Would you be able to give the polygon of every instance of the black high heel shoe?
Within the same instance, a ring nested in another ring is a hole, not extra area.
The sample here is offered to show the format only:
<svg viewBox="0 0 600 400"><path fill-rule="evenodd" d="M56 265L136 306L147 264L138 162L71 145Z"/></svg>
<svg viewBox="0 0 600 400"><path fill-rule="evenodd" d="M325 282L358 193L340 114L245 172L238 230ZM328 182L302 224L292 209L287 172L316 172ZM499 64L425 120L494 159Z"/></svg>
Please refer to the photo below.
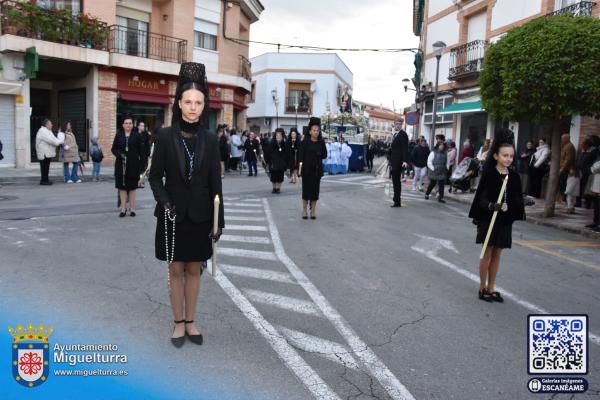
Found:
<svg viewBox="0 0 600 400"><path fill-rule="evenodd" d="M173 338L172 336L171 341L171 342L176 348L180 348L184 344L185 338L185 334L184 336ZM178 321L174 321L175 324L183 323L187 322L185 320L182 320Z"/></svg>
<svg viewBox="0 0 600 400"><path fill-rule="evenodd" d="M194 343L198 345L202 345L203 343L203 337L201 334L193 335L188 334L186 329L185 336L186 336ZM190 320L192 321L185 321L184 320L185 324L190 324L194 322L194 320Z"/></svg>

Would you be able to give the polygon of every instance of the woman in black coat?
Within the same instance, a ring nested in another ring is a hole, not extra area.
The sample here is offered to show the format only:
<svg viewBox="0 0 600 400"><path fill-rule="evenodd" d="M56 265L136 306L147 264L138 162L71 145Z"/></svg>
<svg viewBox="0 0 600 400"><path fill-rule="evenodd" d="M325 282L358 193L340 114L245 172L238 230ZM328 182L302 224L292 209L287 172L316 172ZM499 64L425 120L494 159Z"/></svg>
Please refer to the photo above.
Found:
<svg viewBox="0 0 600 400"><path fill-rule="evenodd" d="M270 179L273 186L272 193L280 194L281 184L284 179L284 174L288 164L288 152L285 140L285 131L281 128L276 128L275 135L270 144L270 154L269 161Z"/></svg>
<svg viewBox="0 0 600 400"><path fill-rule="evenodd" d="M169 264L170 296L175 322L175 326L171 340L174 346L181 347L186 336L195 344L202 344L203 338L194 324L194 318L200 283L200 275L206 262L212 255L212 242L218 240L224 225L219 145L216 134L207 131L208 121L208 88L203 64L183 62L178 80L171 126L158 130L149 177L149 182L157 203L154 214L157 218L155 241L155 253L157 258ZM212 232L215 195L220 199L218 232Z"/></svg>
<svg viewBox="0 0 600 400"><path fill-rule="evenodd" d="M123 130L118 132L115 137L112 145L111 152L116 158L114 175L115 177L115 186L119 191L120 217L126 217L127 203L129 200L129 209L131 217L135 217L136 201L136 191L138 184L144 165L144 160L146 156L145 148L142 137L138 133L133 130L133 117L127 115L122 123Z"/></svg>
<svg viewBox="0 0 600 400"><path fill-rule="evenodd" d="M299 156L299 150L301 141L298 134L296 128L292 128L289 135L287 142L287 147L289 154L288 156L290 172L290 183L296 183L298 178Z"/></svg>
<svg viewBox="0 0 600 400"><path fill-rule="evenodd" d="M309 134L305 136L300 147L299 155L300 169L300 174L302 178L303 219L308 219L307 207L310 203L311 215L311 219L316 219L317 202L319 198L320 186L320 181L323 174L323 161L327 156L327 149L320 131L321 124L319 118L311 117L309 124Z"/></svg>

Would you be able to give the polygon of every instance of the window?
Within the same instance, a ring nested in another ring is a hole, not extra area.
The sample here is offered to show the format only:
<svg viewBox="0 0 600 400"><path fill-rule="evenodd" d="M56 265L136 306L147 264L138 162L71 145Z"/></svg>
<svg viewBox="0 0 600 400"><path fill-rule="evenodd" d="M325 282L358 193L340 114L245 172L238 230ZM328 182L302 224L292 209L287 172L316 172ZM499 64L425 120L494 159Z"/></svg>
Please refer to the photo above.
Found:
<svg viewBox="0 0 600 400"><path fill-rule="evenodd" d="M209 34L203 32L195 31L194 34L194 46L200 48L211 50L216 50L216 46L217 36Z"/></svg>
<svg viewBox="0 0 600 400"><path fill-rule="evenodd" d="M288 93L286 100L286 113L292 113L296 112L296 104L298 107L298 112L305 113L311 113L311 99L310 88L311 84L307 82L288 82L287 94Z"/></svg>
<svg viewBox="0 0 600 400"><path fill-rule="evenodd" d="M196 19L194 26L194 47L206 49L215 51L217 47L218 24L209 21L198 19Z"/></svg>
<svg viewBox="0 0 600 400"><path fill-rule="evenodd" d="M433 116L433 100L425 102L425 111L423 115L425 124L432 124ZM438 98L437 100L436 113L443 109L449 106L453 103L453 97L445 97L443 98ZM453 123L453 114L448 114L442 115L436 114L436 124L441 123Z"/></svg>
<svg viewBox="0 0 600 400"><path fill-rule="evenodd" d="M115 46L118 53L144 57L148 57L148 23L134 19L120 16L116 16L116 20L118 27L115 37Z"/></svg>
<svg viewBox="0 0 600 400"><path fill-rule="evenodd" d="M50 10L64 10L62 9L70 10L74 15L80 13L82 10L82 0L37 0L36 4L40 7Z"/></svg>

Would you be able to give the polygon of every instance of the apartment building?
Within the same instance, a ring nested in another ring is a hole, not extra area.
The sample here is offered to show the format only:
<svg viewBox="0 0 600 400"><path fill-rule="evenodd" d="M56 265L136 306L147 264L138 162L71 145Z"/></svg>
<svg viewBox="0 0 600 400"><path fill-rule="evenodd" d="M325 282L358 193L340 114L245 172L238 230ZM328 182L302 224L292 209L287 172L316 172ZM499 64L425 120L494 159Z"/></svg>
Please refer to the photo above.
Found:
<svg viewBox="0 0 600 400"><path fill-rule="evenodd" d="M373 138L378 140L382 140L387 142L391 142L393 134L394 123L397 121L403 121L403 114L398 113L389 108L364 102L357 100L353 100L353 108L355 112L367 118L368 122L367 126L369 135Z"/></svg>
<svg viewBox="0 0 600 400"><path fill-rule="evenodd" d="M306 126L311 116L321 117L352 111L351 99L353 84L353 74L337 54L305 53L265 53L252 59L252 82L250 100L248 111L248 125L251 130L257 132L273 131L278 127L282 127L288 132L293 127L297 127L300 132ZM326 117L322 123L327 124Z"/></svg>
<svg viewBox="0 0 600 400"><path fill-rule="evenodd" d="M600 5L592 1L563 0L414 0L413 28L414 34L420 37L419 51L415 57L416 72L413 82L417 90L416 105L421 117L417 132L430 140L434 135L432 128L437 60L435 42L445 44L439 59L439 76L437 93L435 134L442 134L455 140L461 147L464 140L469 139L476 149L480 147L484 139L493 136L493 131L500 126L509 127L515 132L518 148L523 148L528 140L545 136L550 140L551 128L549 124L536 122L525 119L518 121L495 121L482 107L478 79L488 45L498 40L509 30L534 19L554 13L568 13L576 15L600 16ZM564 122L563 130L570 133L576 146L582 136L600 131L600 121L573 115L572 119Z"/></svg>
<svg viewBox="0 0 600 400"><path fill-rule="evenodd" d="M5 147L3 153L5 157L0 166L26 168L36 161L34 144L35 134L44 118L51 118L55 124L71 120L80 151L87 155L90 137L95 136L104 150L106 163L113 162L110 147L124 115L131 114L139 121L144 121L151 130L162 123L169 124L180 63L191 60L206 63L210 89L211 126L246 119L236 115L236 110L245 110L250 84L249 66L243 69L241 60L248 57L248 46L228 43L227 37L238 39L248 38L250 24L257 21L264 8L258 0L239 1L179 0L33 0L29 2L3 1L0 6L3 16L0 41L0 137Z"/></svg>

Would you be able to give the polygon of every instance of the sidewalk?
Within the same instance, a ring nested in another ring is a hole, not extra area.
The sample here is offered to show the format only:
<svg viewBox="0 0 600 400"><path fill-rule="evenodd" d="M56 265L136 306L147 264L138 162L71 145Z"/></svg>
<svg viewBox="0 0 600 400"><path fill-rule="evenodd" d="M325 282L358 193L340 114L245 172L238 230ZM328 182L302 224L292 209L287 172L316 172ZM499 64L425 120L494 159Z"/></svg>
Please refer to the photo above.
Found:
<svg viewBox="0 0 600 400"><path fill-rule="evenodd" d="M551 227L578 234L594 239L600 239L600 234L584 227L592 222L593 216L593 209L575 208L575 214L566 214L566 206L557 204L555 210L555 216L551 218L542 217L545 205L544 199L533 199L536 203L531 206L526 206L526 221L534 224ZM448 193L448 184L444 196L445 199L467 204L471 204L475 193ZM408 179L404 184L404 190L412 191L412 180ZM430 201L435 201L436 197L432 195Z"/></svg>
<svg viewBox="0 0 600 400"><path fill-rule="evenodd" d="M39 165L36 164L31 168L22 169L24 168L0 168L0 185L20 184L29 183L39 183L40 179L40 170ZM53 162L50 167L49 175L49 179L55 183L63 183L63 163ZM114 166L110 165L104 165L101 167L100 178L103 180L109 180L114 179ZM90 162L86 162L83 176L79 175L82 181L91 181L92 163Z"/></svg>

